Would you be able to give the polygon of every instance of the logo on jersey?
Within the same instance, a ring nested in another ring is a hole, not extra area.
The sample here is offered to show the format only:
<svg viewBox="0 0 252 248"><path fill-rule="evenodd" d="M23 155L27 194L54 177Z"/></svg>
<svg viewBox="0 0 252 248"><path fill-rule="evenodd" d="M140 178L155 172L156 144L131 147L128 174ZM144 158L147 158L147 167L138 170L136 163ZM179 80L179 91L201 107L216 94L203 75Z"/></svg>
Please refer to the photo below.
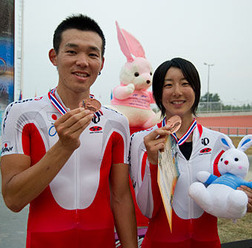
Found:
<svg viewBox="0 0 252 248"><path fill-rule="evenodd" d="M48 120L51 122L52 125L60 116L60 114L55 112L48 112L47 115Z"/></svg>
<svg viewBox="0 0 252 248"><path fill-rule="evenodd" d="M153 127L146 129L146 131L152 131L153 129Z"/></svg>
<svg viewBox="0 0 252 248"><path fill-rule="evenodd" d="M39 100L43 99L43 96L39 97L34 98L35 101L39 101Z"/></svg>
<svg viewBox="0 0 252 248"><path fill-rule="evenodd" d="M10 147L8 143L4 143L2 149L1 153L2 151L2 153L7 152L8 152L12 151L13 147L13 146Z"/></svg>
<svg viewBox="0 0 252 248"><path fill-rule="evenodd" d="M210 141L209 140L208 138L202 138L201 141L202 144L206 146L207 145L208 145Z"/></svg>
<svg viewBox="0 0 252 248"><path fill-rule="evenodd" d="M55 127L53 124L49 129L48 133L50 137L51 136L52 137L56 135L57 132Z"/></svg>
<svg viewBox="0 0 252 248"><path fill-rule="evenodd" d="M200 152L200 154L207 154L211 152L213 150L211 148L207 147L208 148L203 148Z"/></svg>
<svg viewBox="0 0 252 248"><path fill-rule="evenodd" d="M100 122L100 115L94 115L93 119L92 117L92 122L96 124L99 122Z"/></svg>
<svg viewBox="0 0 252 248"><path fill-rule="evenodd" d="M51 125L48 132L49 136L51 137L55 136L57 132L55 126L54 127L54 123L60 116L60 114L56 112L48 112L47 115L48 120L50 121Z"/></svg>
<svg viewBox="0 0 252 248"><path fill-rule="evenodd" d="M90 133L102 133L102 127L100 126L93 126L89 128Z"/></svg>

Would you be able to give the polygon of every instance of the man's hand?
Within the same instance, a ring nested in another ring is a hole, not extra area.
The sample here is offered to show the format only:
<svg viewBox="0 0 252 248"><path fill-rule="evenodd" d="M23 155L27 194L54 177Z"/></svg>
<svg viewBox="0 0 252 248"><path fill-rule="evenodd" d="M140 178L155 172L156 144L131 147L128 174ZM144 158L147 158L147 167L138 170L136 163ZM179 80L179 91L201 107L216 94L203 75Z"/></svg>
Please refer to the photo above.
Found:
<svg viewBox="0 0 252 248"><path fill-rule="evenodd" d="M54 124L57 131L59 137L59 141L65 148L69 150L73 150L77 149L80 145L80 141L79 139L80 135L84 130L90 123L94 115L90 110L85 110L85 109L81 107L76 109L75 109L68 112L59 118Z"/></svg>

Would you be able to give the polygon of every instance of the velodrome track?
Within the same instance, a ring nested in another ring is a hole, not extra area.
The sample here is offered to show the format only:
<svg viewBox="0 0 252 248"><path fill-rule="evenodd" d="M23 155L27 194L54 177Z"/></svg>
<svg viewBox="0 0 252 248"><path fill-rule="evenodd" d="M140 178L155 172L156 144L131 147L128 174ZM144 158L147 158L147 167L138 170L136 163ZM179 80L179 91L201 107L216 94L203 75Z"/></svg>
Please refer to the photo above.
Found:
<svg viewBox="0 0 252 248"><path fill-rule="evenodd" d="M252 128L252 114L250 115L242 115L222 116L201 116L197 117L198 122L207 127L248 127Z"/></svg>

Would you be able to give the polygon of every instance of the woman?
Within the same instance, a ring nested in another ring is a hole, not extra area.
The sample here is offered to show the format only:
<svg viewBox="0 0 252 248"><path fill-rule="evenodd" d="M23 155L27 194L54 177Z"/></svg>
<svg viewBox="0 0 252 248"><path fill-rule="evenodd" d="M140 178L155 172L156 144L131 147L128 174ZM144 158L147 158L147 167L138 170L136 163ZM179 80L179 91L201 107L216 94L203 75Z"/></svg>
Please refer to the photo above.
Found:
<svg viewBox="0 0 252 248"><path fill-rule="evenodd" d="M154 73L153 80L153 94L157 105L161 111L163 117L163 121L152 128L132 135L130 154L131 166L131 175L135 189L136 197L139 207L144 215L150 219L149 226L141 248L202 248L214 248L221 247L217 227L217 218L208 214L198 207L188 195L188 189L191 184L196 181L196 175L198 171L203 170L218 174L218 172L211 162L211 151L215 144L217 138L223 134L203 127L195 121L195 114L200 98L200 80L198 72L192 63L182 58L175 58L161 64ZM169 133L165 124L168 119L175 115L181 116L182 121L182 125L175 135L177 140L176 148L179 176L174 193L172 215L172 232L170 229L162 201L157 181L158 151L164 148L165 136Z"/></svg>

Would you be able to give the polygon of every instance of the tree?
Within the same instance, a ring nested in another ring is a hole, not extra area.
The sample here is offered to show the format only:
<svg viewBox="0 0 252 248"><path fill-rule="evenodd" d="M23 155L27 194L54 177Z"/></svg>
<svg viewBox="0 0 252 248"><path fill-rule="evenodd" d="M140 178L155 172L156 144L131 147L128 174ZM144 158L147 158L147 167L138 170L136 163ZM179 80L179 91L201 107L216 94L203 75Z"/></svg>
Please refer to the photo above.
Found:
<svg viewBox="0 0 252 248"><path fill-rule="evenodd" d="M198 112L223 112L221 111L228 112L232 112L237 111L235 112L242 111L252 111L252 105L248 104L243 104L242 106L238 105L224 105L221 100L218 94L216 93L209 93L209 98L208 97L208 93L207 93L201 97L200 100L198 108Z"/></svg>
<svg viewBox="0 0 252 248"><path fill-rule="evenodd" d="M208 97L208 93L204 93L206 94L204 95L200 98L200 102L207 102L209 100L209 102L221 102L219 95L216 93L215 94L209 93L209 98Z"/></svg>

